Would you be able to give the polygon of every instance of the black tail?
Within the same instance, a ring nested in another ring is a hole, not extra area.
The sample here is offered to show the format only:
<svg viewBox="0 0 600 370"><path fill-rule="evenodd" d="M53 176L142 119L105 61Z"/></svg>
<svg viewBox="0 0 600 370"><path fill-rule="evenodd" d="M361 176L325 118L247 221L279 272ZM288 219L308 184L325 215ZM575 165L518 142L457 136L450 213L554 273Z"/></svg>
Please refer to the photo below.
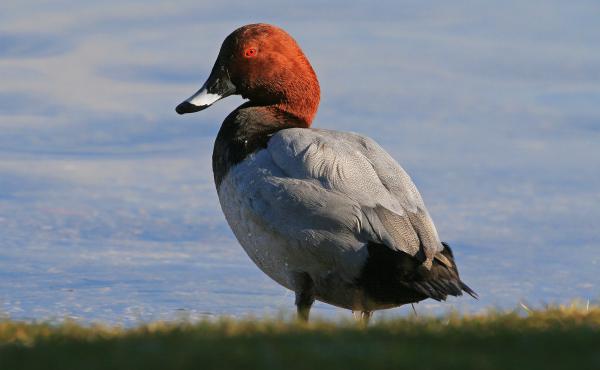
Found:
<svg viewBox="0 0 600 370"><path fill-rule="evenodd" d="M442 243L445 248L434 258L430 270L423 266L420 261L402 251L395 251L382 244L370 243L368 247L369 257L363 269L360 281L370 296L378 302L401 304L417 302L427 298L443 301L449 296L460 296L465 292L475 298L479 297L471 288L461 281L451 248L446 243Z"/></svg>
<svg viewBox="0 0 600 370"><path fill-rule="evenodd" d="M434 259L430 270L420 265L416 270L411 281L405 281L406 285L435 300L442 301L446 299L448 295L455 296L461 296L464 291L474 298L478 299L477 293L460 280L459 274L451 248L447 243L442 242L444 249Z"/></svg>

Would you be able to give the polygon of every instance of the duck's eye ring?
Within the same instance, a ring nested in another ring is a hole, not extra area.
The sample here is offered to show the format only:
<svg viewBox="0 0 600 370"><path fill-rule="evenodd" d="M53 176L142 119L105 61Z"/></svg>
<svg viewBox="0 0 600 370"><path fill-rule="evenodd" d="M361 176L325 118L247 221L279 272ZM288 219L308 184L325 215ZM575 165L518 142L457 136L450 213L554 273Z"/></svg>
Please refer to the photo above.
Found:
<svg viewBox="0 0 600 370"><path fill-rule="evenodd" d="M258 52L256 48L254 47L249 47L251 48L247 48L244 53L244 57L249 58L256 56Z"/></svg>

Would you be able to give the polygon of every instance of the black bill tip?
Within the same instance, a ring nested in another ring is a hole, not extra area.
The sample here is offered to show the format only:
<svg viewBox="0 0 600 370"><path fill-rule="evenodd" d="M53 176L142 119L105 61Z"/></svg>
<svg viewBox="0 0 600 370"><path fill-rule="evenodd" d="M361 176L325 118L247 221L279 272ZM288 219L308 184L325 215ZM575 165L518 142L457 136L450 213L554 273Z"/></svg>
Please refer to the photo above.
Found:
<svg viewBox="0 0 600 370"><path fill-rule="evenodd" d="M181 115L183 114L197 112L202 110L208 107L210 105L197 106L188 102L189 101L184 101L175 108L176 112Z"/></svg>

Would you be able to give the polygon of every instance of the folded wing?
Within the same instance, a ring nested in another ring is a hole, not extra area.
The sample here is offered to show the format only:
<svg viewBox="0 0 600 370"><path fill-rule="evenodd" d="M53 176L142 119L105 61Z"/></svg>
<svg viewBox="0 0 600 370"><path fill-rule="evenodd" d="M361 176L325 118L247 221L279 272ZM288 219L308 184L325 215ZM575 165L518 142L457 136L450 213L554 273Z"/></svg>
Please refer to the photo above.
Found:
<svg viewBox="0 0 600 370"><path fill-rule="evenodd" d="M357 250L369 242L382 243L391 249L405 252L429 267L433 258L443 249L432 221L418 191L408 175L381 147L372 140L356 134L314 129L287 129L279 132L270 139L266 152L261 152L253 162L264 172L259 184L250 185L248 191L254 193L254 209L278 231L301 240L307 240L318 247L313 251L333 259L346 249Z"/></svg>

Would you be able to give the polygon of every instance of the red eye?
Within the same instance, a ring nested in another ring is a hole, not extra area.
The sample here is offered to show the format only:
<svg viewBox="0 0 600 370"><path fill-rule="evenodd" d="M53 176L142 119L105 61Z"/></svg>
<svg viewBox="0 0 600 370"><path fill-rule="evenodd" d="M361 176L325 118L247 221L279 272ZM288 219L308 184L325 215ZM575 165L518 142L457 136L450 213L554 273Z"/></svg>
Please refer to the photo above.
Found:
<svg viewBox="0 0 600 370"><path fill-rule="evenodd" d="M251 48L246 49L244 53L244 55L246 58L250 58L256 56L257 54L257 49L253 47L249 47Z"/></svg>

